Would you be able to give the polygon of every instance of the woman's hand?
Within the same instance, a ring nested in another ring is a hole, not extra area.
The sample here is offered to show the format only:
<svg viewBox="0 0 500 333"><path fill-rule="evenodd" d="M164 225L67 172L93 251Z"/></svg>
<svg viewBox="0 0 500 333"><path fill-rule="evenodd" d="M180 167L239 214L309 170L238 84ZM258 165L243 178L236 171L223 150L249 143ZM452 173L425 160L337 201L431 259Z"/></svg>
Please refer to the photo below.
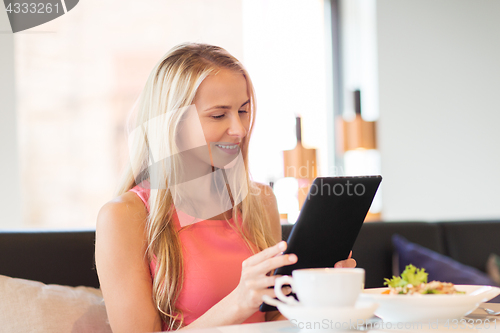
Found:
<svg viewBox="0 0 500 333"><path fill-rule="evenodd" d="M232 293L236 300L236 304L240 309L241 313L245 313L246 317L250 316L256 311L262 303L262 299L263 295L267 295L272 298L276 298L274 289L267 289L271 286L274 286L276 278L280 275L268 275L276 268L297 263L297 256L293 254L280 255L287 247L286 242L282 241L277 244L262 251L246 259L242 264L242 271L240 281L238 285Z"/></svg>
<svg viewBox="0 0 500 333"><path fill-rule="evenodd" d="M348 259L337 262L334 266L334 268L352 268L356 267L356 261L352 258L352 250L347 258Z"/></svg>

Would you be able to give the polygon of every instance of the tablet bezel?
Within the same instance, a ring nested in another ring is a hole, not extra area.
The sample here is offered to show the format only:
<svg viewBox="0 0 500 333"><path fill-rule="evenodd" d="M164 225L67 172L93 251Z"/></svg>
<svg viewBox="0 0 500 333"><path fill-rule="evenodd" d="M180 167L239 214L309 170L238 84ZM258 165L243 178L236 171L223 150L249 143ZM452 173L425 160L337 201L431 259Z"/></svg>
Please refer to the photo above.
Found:
<svg viewBox="0 0 500 333"><path fill-rule="evenodd" d="M353 246L369 210L382 179L380 175L372 176L330 177L319 177L314 180L309 191L301 211L291 231L287 241L288 246L284 254L293 253L297 254L298 260L295 264L278 268L274 271L274 275L290 275L294 269L326 267L333 267L336 262L347 258ZM260 311L269 311L276 310L275 307L262 303ZM332 251L332 255L324 256L320 251ZM321 221L325 219L331 219L329 225ZM340 195L340 187L345 191ZM324 242L320 250L317 246ZM323 186L328 183L330 188Z"/></svg>

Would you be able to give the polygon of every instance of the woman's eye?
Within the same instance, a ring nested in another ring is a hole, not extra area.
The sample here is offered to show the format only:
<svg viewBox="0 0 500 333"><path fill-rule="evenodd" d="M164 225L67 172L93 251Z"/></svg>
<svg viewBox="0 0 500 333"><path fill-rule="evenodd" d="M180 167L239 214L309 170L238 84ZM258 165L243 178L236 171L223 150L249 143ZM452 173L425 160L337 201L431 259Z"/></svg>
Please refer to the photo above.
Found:
<svg viewBox="0 0 500 333"><path fill-rule="evenodd" d="M210 116L215 119L220 119L224 117L225 116L223 113L222 115L214 116ZM245 110L239 110L238 112L242 114L246 114L249 112Z"/></svg>

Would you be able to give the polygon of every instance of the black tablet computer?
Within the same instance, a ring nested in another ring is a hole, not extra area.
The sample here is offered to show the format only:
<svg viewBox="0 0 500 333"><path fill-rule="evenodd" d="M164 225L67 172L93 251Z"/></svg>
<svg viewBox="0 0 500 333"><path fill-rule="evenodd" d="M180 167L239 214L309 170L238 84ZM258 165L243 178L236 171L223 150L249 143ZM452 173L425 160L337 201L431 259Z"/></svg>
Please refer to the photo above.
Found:
<svg viewBox="0 0 500 333"><path fill-rule="evenodd" d="M336 262L346 259L352 249L372 202L381 181L383 177L378 176L328 177L318 177L313 181L297 220L292 229L287 241L287 248L284 253L294 253L299 258L295 264L278 268L273 273L279 275L291 275L292 271L296 269L310 268L333 267ZM277 310L273 306L263 303L260 308L261 311Z"/></svg>

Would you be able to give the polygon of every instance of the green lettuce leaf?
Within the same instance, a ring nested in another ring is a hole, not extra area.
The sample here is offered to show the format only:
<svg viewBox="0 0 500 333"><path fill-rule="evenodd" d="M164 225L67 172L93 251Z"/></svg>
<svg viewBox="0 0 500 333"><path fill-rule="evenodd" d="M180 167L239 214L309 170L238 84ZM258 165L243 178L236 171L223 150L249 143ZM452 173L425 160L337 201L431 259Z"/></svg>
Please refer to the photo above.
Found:
<svg viewBox="0 0 500 333"><path fill-rule="evenodd" d="M422 293L425 294L441 294L443 293L439 291L434 289L430 289L426 290Z"/></svg>
<svg viewBox="0 0 500 333"><path fill-rule="evenodd" d="M403 287L408 283L402 279L400 278L402 277L393 276L393 278L391 279L385 278L385 279L384 285L386 285L393 288L399 287Z"/></svg>
<svg viewBox="0 0 500 333"><path fill-rule="evenodd" d="M418 269L414 266L410 264L405 269L401 275L401 278L411 284L415 286L419 285L422 283L427 283L427 281L428 273L426 273L424 268Z"/></svg>
<svg viewBox="0 0 500 333"><path fill-rule="evenodd" d="M405 270L402 272L401 277L394 276L390 279L385 278L384 285L395 288L398 287L403 287L407 285L407 284L411 284L415 286L419 285L422 283L427 283L428 272L426 273L424 268L418 269L414 266L410 264L410 265L406 266Z"/></svg>

